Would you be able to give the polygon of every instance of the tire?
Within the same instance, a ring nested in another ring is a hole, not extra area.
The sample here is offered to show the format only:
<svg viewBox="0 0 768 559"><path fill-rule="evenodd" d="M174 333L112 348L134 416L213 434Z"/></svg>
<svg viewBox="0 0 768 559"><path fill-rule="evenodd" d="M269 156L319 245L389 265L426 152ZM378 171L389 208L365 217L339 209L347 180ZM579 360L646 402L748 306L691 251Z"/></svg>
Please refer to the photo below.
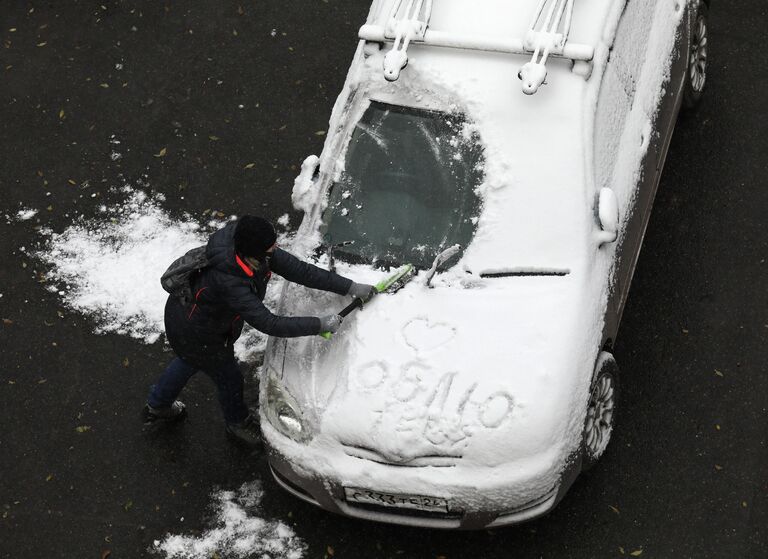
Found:
<svg viewBox="0 0 768 559"><path fill-rule="evenodd" d="M604 351L599 354L593 376L582 438L582 470L588 470L598 461L608 445L615 422L618 393L618 367L614 358L610 353Z"/></svg>
<svg viewBox="0 0 768 559"><path fill-rule="evenodd" d="M687 67L683 92L683 105L685 109L692 109L696 107L702 98L706 84L707 74L709 29L708 24L708 3L703 0L699 0L696 9L696 15L692 25Z"/></svg>

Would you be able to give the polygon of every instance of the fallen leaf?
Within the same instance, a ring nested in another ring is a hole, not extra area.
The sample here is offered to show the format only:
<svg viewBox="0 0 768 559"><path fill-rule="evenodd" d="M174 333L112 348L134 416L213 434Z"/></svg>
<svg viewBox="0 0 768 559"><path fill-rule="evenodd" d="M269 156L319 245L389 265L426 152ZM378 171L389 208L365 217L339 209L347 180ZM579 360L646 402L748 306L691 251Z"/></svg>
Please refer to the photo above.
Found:
<svg viewBox="0 0 768 559"><path fill-rule="evenodd" d="M130 362L128 358L126 356L122 362L122 363L124 367L128 367L130 364Z"/></svg>
<svg viewBox="0 0 768 559"><path fill-rule="evenodd" d="M104 550L101 555L101 559L108 559L111 555L111 551L109 550Z"/></svg>
<svg viewBox="0 0 768 559"><path fill-rule="evenodd" d="M46 482L48 482L52 480L53 478L53 474L49 474L46 478Z"/></svg>
<svg viewBox="0 0 768 559"><path fill-rule="evenodd" d="M317 131L316 130L315 135L320 136L324 136L326 133L326 131L320 130L322 131Z"/></svg>
<svg viewBox="0 0 768 559"><path fill-rule="evenodd" d="M609 505L609 507L614 513L619 514L620 514L620 512L618 508L611 505Z"/></svg>
<svg viewBox="0 0 768 559"><path fill-rule="evenodd" d="M630 552L630 555L636 557L642 555L643 551L640 549Z"/></svg>
<svg viewBox="0 0 768 559"><path fill-rule="evenodd" d="M684 334L688 334L689 332L689 330L685 328L682 328L682 333Z"/></svg>
<svg viewBox="0 0 768 559"><path fill-rule="evenodd" d="M723 470L723 467L721 465L715 464L714 467L717 471L719 471Z"/></svg>
<svg viewBox="0 0 768 559"><path fill-rule="evenodd" d="M72 179L68 179L68 181L67 182L72 185L76 185L78 183Z"/></svg>
<svg viewBox="0 0 768 559"><path fill-rule="evenodd" d="M62 119L64 118L65 114L65 113L64 109L61 109L59 113L59 118Z"/></svg>
<svg viewBox="0 0 768 559"><path fill-rule="evenodd" d="M209 139L213 141L218 141L220 138L217 136L213 135L209 135Z"/></svg>
<svg viewBox="0 0 768 559"><path fill-rule="evenodd" d="M3 324L8 325L12 325L13 323L13 321L11 319L3 318Z"/></svg>
<svg viewBox="0 0 768 559"><path fill-rule="evenodd" d="M98 85L102 88L109 88L109 84L107 83L101 83Z"/></svg>
<svg viewBox="0 0 768 559"><path fill-rule="evenodd" d="M717 376L722 377L724 377L723 373L720 371L716 369L715 368L714 372Z"/></svg>
<svg viewBox="0 0 768 559"><path fill-rule="evenodd" d="M47 206L46 210L48 211L52 211L53 210L53 206L52 205L48 205L50 206Z"/></svg>
<svg viewBox="0 0 768 559"><path fill-rule="evenodd" d="M748 505L746 501L742 501L741 505L742 505L743 508L747 508Z"/></svg>
<svg viewBox="0 0 768 559"><path fill-rule="evenodd" d="M167 148L163 147L158 153L153 156L156 157L163 157L165 156L167 152Z"/></svg>
<svg viewBox="0 0 768 559"><path fill-rule="evenodd" d="M255 163L250 163L244 166L245 169L250 169L254 167L255 165Z"/></svg>
<svg viewBox="0 0 768 559"><path fill-rule="evenodd" d="M721 426L718 424L715 425L716 430L719 430L717 431L721 430Z"/></svg>
<svg viewBox="0 0 768 559"><path fill-rule="evenodd" d="M43 47L48 43L46 42L42 42L35 45L38 47Z"/></svg>
<svg viewBox="0 0 768 559"><path fill-rule="evenodd" d="M91 430L91 426L86 425L77 426L75 430L79 433L83 433Z"/></svg>
<svg viewBox="0 0 768 559"><path fill-rule="evenodd" d="M332 546L327 546L327 554L332 557L334 556L335 552Z"/></svg>
<svg viewBox="0 0 768 559"><path fill-rule="evenodd" d="M38 384L45 384L47 381L47 379L40 379L38 382Z"/></svg>
<svg viewBox="0 0 768 559"><path fill-rule="evenodd" d="M130 510L133 506L133 504L132 500L128 500L124 505L123 507L126 512Z"/></svg>

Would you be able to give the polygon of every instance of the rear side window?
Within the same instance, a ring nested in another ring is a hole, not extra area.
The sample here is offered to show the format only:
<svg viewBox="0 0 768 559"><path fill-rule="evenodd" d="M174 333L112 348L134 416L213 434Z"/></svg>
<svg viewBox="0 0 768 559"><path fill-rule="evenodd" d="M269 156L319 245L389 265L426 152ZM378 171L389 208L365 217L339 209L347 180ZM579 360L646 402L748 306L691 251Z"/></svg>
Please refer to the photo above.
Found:
<svg viewBox="0 0 768 559"><path fill-rule="evenodd" d="M471 132L463 115L408 108L373 101L352 132L346 154L344 173L332 187L323 225L325 240L330 244L354 241L334 252L340 259L388 266L410 262L419 267L428 267L437 253L455 243L466 249L474 234L481 205L476 189L483 182L483 152L476 133Z"/></svg>

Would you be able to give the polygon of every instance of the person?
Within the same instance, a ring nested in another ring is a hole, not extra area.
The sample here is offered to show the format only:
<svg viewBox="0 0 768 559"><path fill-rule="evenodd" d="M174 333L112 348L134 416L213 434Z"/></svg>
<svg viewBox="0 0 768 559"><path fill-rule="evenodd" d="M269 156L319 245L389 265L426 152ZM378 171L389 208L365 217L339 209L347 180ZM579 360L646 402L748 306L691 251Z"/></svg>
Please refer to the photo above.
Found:
<svg viewBox="0 0 768 559"><path fill-rule="evenodd" d="M303 261L276 246L276 231L269 221L260 217L246 215L211 234L206 246L206 255L209 264L191 279L194 299L187 307L177 297L170 295L166 302L164 319L167 339L176 355L152 388L143 411L145 423L178 421L186 416L184 404L176 398L196 371L202 371L215 382L226 426L226 433L237 442L256 447L261 440L257 414L249 410L243 398L244 379L234 355L233 345L240 335L244 322L269 336L290 337L317 335L325 331L336 332L343 318L335 313L324 316L287 317L274 315L263 303L268 283L273 272L288 280L308 287L369 300L377 291L372 285L361 284Z"/></svg>

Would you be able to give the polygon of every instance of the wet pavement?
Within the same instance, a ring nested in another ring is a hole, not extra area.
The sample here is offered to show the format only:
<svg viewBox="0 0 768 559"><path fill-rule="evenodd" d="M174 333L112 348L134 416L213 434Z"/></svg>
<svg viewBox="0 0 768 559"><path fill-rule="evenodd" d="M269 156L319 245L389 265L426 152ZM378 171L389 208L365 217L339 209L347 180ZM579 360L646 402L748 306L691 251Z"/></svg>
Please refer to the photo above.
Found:
<svg viewBox="0 0 768 559"><path fill-rule="evenodd" d="M320 151L330 111L354 51L356 31L367 13L367 2L327 0L314 2L67 2L10 2L0 10L0 138L2 146L0 215L14 215L22 206L41 210L29 221L0 220L0 354L0 556L14 557L144 557L155 538L207 528L210 491L261 478L264 488L263 514L287 522L308 545L307 557L435 558L580 557L676 557L759 558L768 556L768 411L768 247L765 116L768 112L768 63L759 56L768 7L756 0L712 8L709 88L699 111L682 118L675 133L614 354L622 370L620 413L613 441L600 463L578 480L564 501L549 516L518 527L473 533L454 533L393 527L337 517L292 498L273 483L263 457L228 444L212 387L205 378L195 378L185 392L190 419L173 431L143 431L138 416L148 387L171 356L159 342L149 346L119 335L94 335L92 320L66 310L42 282L41 266L22 252L41 240L37 226L63 231L76 216L96 216L100 205L120 200L109 188L127 183L167 198L163 206L173 215L261 213L272 220L288 212L294 225L301 218L290 206L290 188L303 157ZM115 139L120 142L122 158L111 159Z"/></svg>

